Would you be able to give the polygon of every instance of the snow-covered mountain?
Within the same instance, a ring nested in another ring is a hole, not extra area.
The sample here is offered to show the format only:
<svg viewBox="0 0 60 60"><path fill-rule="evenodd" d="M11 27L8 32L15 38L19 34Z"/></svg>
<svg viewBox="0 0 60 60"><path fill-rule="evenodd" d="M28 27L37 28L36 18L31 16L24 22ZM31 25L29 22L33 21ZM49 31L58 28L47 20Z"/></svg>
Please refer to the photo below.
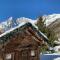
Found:
<svg viewBox="0 0 60 60"><path fill-rule="evenodd" d="M5 31L10 29L13 28L13 27L18 25L24 22L25 23L29 22L33 24L34 24L38 21L36 20L34 20L27 18L24 17L18 18L15 20L14 21L12 17L9 18L5 21L1 23L0 24L0 30L1 32L5 32Z"/></svg>
<svg viewBox="0 0 60 60"><path fill-rule="evenodd" d="M53 14L49 15L45 15L44 14L43 19L47 20L45 22L46 26L50 25L51 23L59 19L60 18L60 14Z"/></svg>
<svg viewBox="0 0 60 60"><path fill-rule="evenodd" d="M4 22L0 23L0 31L2 31L2 32L7 30L11 28L13 28L14 25L18 25L22 23L22 22L26 22L24 23L29 22L33 24L36 24L38 19L34 20L30 19L31 18L26 18L24 17L18 18L15 20L14 21L12 17L11 17L9 18ZM51 23L60 18L60 14L52 14L50 15L44 15L42 16L43 20L45 20L46 27L47 25L48 27Z"/></svg>
<svg viewBox="0 0 60 60"><path fill-rule="evenodd" d="M44 21L45 19L45 23L47 27L48 26L53 22L59 19L60 19L60 14L53 14L49 15L43 15L42 17ZM36 24L38 19L34 20L28 18L22 17L21 18L17 18L17 20L16 20L18 24L19 24L23 22L30 22L34 24Z"/></svg>
<svg viewBox="0 0 60 60"><path fill-rule="evenodd" d="M29 22L33 24L36 24L37 22L37 20L33 20L29 18L21 17L22 18L17 18L16 21L17 24L19 24L23 22L26 22L24 23Z"/></svg>
<svg viewBox="0 0 60 60"><path fill-rule="evenodd" d="M7 28L11 28L13 24L13 20L11 16L10 18L9 18L5 21L1 23L0 24L0 31L4 32L5 31L9 29Z"/></svg>

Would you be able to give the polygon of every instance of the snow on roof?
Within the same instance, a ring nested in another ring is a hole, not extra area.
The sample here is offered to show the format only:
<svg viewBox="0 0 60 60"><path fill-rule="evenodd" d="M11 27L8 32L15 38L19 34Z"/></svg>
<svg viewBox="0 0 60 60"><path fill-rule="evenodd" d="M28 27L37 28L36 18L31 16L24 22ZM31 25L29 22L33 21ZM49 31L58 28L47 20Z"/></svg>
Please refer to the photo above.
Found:
<svg viewBox="0 0 60 60"><path fill-rule="evenodd" d="M40 31L39 31L41 35L45 37L47 39L48 39L46 35L45 35Z"/></svg>
<svg viewBox="0 0 60 60"><path fill-rule="evenodd" d="M12 28L9 30L1 34L0 37L1 37L7 34L8 33L9 33L14 30L25 24L26 23L22 23L17 26L13 28Z"/></svg>
<svg viewBox="0 0 60 60"><path fill-rule="evenodd" d="M29 22L24 22L15 27L10 29L10 30L7 31L1 34L0 37L4 36L5 35L18 28L26 24L27 23ZM47 39L48 39L46 35L45 35L40 31L39 31L41 35L45 37ZM38 27L34 24L30 23L35 27L38 31Z"/></svg>
<svg viewBox="0 0 60 60"><path fill-rule="evenodd" d="M46 35L44 35L39 29L39 33L47 39L48 39ZM37 29L38 31L38 28L35 24L31 24Z"/></svg>

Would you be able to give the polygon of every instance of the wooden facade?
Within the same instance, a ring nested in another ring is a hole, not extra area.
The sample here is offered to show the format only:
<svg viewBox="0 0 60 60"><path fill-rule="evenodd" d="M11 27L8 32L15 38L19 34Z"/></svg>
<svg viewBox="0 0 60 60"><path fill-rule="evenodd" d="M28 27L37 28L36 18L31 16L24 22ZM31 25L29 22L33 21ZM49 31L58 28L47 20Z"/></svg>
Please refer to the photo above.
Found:
<svg viewBox="0 0 60 60"><path fill-rule="evenodd" d="M0 36L0 40L3 40L2 45L2 50L1 48L2 54L2 56L3 60L39 60L40 48L41 45L45 43L44 42L48 41L46 40L48 39L44 37L31 23L26 23L25 25L21 26L20 27L15 29L12 31L10 31L10 32L6 34L1 37Z"/></svg>

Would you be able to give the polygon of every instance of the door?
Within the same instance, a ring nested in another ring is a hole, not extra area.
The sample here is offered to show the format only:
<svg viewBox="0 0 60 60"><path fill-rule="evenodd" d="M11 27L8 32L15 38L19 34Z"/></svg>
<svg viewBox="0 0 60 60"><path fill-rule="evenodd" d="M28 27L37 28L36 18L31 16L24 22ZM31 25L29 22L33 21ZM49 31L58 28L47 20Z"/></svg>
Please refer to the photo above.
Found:
<svg viewBox="0 0 60 60"><path fill-rule="evenodd" d="M29 60L28 56L29 58L29 54L27 53L30 53L26 50L23 50L21 53L22 58L21 56L22 60Z"/></svg>
<svg viewBox="0 0 60 60"><path fill-rule="evenodd" d="M27 50L23 50L19 51L16 51L15 53L14 60L30 60L29 57L29 51Z"/></svg>

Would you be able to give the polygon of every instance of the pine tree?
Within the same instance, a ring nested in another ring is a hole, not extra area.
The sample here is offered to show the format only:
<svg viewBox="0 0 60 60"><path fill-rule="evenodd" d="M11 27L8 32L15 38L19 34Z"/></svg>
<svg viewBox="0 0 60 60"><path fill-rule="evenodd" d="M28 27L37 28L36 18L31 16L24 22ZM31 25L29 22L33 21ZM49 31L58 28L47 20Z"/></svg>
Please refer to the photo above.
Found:
<svg viewBox="0 0 60 60"><path fill-rule="evenodd" d="M43 20L42 17L39 17L37 23L38 28L41 32L45 33L45 25Z"/></svg>
<svg viewBox="0 0 60 60"><path fill-rule="evenodd" d="M44 21L42 17L39 17L36 25L37 25L39 30L45 34L48 38L49 40L48 41L48 45L49 43L51 47L54 47L54 41L58 39L57 38L53 30L50 29L46 27L45 23L44 25L45 19ZM43 45L43 48L40 50L44 51L47 50L45 45L44 47Z"/></svg>

